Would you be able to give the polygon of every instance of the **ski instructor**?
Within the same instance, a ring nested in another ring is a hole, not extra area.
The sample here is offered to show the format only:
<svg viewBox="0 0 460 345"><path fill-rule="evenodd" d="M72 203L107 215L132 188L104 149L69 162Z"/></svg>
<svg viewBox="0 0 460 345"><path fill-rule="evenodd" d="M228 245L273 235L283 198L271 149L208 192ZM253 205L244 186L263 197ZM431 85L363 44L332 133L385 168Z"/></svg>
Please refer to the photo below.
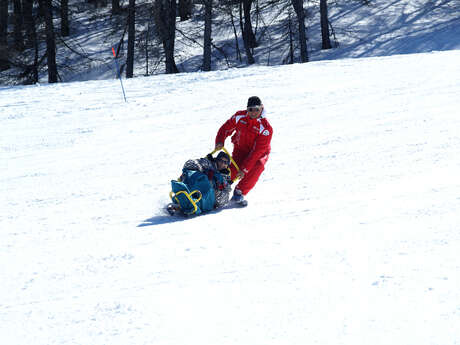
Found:
<svg viewBox="0 0 460 345"><path fill-rule="evenodd" d="M232 164L231 169L231 179L241 178L234 191L232 201L243 204L248 204L244 198L250 190L254 187L263 171L271 149L270 144L273 132L271 126L265 116L264 107L259 97L253 96L248 99L246 110L242 110L237 112L221 126L217 134L215 142L215 149L218 150L222 149L226 138L233 134L231 140L234 146L232 156L240 169L238 172Z"/></svg>

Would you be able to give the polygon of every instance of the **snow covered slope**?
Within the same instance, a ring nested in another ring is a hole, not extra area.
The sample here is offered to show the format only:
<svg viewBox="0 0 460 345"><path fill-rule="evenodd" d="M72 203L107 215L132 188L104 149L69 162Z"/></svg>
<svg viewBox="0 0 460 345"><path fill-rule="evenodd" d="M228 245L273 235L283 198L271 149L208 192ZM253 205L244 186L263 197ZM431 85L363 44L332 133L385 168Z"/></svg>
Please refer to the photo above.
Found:
<svg viewBox="0 0 460 345"><path fill-rule="evenodd" d="M336 344L458 344L460 337L460 181L460 50L388 57L331 61L279 67L260 67L214 72L138 78L125 81L128 103L124 103L118 80L40 86L0 88L0 337L2 344ZM177 177L185 160L211 152L217 128L254 94L261 96L274 129L271 157L256 188L248 196L249 208L224 211L186 220L165 217L160 208L168 201L170 180Z"/></svg>

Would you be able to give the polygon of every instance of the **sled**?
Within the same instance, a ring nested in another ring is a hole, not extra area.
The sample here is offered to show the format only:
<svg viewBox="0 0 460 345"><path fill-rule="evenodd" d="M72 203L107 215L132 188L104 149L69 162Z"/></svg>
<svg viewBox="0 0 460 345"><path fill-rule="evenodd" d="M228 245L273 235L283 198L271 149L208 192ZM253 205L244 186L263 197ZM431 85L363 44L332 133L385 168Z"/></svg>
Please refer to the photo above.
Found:
<svg viewBox="0 0 460 345"><path fill-rule="evenodd" d="M185 184L180 185L180 181L174 181L173 179L172 183L173 189L170 193L170 197L174 205L180 206L176 209L180 209L185 215L190 215L196 213L198 214L202 212L199 208L197 203L202 199L202 195L199 190L195 190L190 192ZM176 189L176 192L174 192L174 189ZM197 197L194 196L197 195Z"/></svg>
<svg viewBox="0 0 460 345"><path fill-rule="evenodd" d="M192 215L197 215L214 209L215 199L214 190L206 175L199 171L185 170L180 178L176 180L171 180L171 184L172 190L169 195L171 199L172 203L167 206L167 210L172 216L177 210L187 216ZM231 164L233 164L238 171L240 170L237 164L225 148L221 148L230 158ZM215 150L210 154L212 155L219 150ZM236 181L236 178L231 181Z"/></svg>

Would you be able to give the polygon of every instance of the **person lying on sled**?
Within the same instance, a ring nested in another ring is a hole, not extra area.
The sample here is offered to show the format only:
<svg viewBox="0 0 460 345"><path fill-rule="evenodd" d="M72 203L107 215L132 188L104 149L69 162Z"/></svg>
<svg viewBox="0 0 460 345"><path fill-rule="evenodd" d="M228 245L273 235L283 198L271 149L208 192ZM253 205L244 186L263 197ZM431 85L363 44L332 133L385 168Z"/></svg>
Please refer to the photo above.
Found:
<svg viewBox="0 0 460 345"><path fill-rule="evenodd" d="M225 152L221 151L215 159L210 153L204 158L187 160L184 165L183 169L190 170L199 171L207 175L214 189L215 197L215 208L219 208L223 207L229 203L231 191L231 186L230 171L229 167L230 163L230 157Z"/></svg>

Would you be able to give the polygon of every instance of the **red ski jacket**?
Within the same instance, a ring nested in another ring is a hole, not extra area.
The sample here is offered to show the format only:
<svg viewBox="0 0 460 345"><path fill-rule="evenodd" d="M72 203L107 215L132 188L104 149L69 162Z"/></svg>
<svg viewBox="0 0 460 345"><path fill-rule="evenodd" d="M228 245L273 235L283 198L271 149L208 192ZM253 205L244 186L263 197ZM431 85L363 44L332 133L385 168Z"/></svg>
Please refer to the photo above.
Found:
<svg viewBox="0 0 460 345"><path fill-rule="evenodd" d="M264 158L262 163L265 163L271 150L270 144L273 131L271 126L264 115L265 111L256 119L251 119L247 114L247 110L243 110L236 113L222 125L218 132L215 140L216 144L220 143L224 143L226 138L234 133L231 139L234 146L233 156L240 157L240 162L236 161L241 169L246 173L251 170L257 161Z"/></svg>

